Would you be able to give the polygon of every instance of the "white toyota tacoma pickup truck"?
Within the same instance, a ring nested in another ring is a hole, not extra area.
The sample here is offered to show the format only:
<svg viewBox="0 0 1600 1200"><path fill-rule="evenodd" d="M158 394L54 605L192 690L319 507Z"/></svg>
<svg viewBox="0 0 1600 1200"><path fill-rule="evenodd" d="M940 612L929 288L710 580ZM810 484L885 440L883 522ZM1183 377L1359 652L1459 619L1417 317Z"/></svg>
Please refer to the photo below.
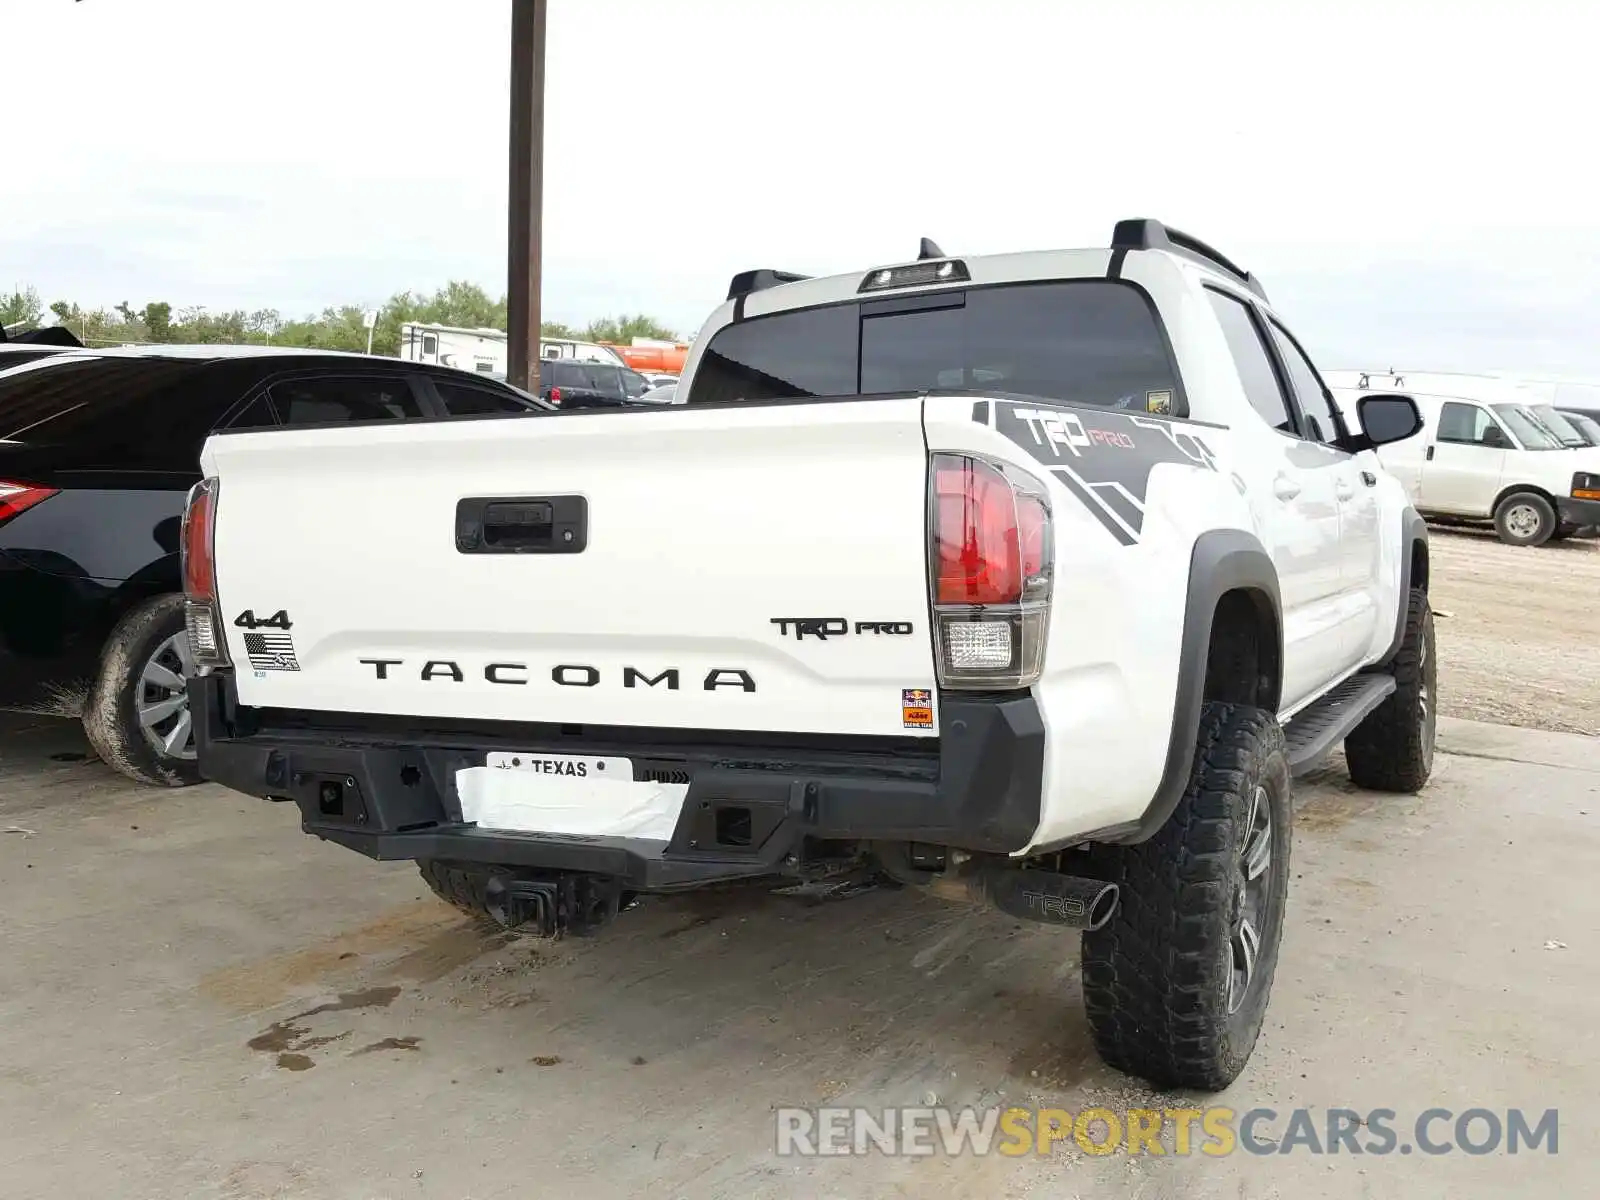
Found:
<svg viewBox="0 0 1600 1200"><path fill-rule="evenodd" d="M1290 881L1291 779L1342 744L1356 784L1412 792L1427 780L1433 759L1435 674L1425 528L1372 449L1418 431L1417 406L1405 396L1363 397L1352 429L1257 282L1204 243L1150 220L1119 222L1109 248L954 258L925 240L917 261L824 279L763 270L741 274L693 343L675 406L214 434L183 527L189 631L202 674L189 684L202 774L246 794L296 805L305 831L377 859L413 859L442 898L540 935L591 932L639 896L719 883L880 879L996 904L1009 914L1082 930L1083 995L1097 1049L1110 1064L1163 1085L1217 1090L1240 1072L1263 1026Z"/></svg>

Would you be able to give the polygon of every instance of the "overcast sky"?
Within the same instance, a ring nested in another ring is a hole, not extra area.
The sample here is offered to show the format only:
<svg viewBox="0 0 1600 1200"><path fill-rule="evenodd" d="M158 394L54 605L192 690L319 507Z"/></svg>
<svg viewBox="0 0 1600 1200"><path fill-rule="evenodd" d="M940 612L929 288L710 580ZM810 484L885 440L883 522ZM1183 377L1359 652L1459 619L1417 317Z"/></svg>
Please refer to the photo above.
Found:
<svg viewBox="0 0 1600 1200"><path fill-rule="evenodd" d="M643 310L691 332L724 294L729 275L759 265L823 274L909 258L925 233L952 254L1105 244L1116 218L1149 215L1199 234L1256 273L1323 365L1600 374L1600 159L1596 155L1598 13L1573 0L1265 0L907 0L550 0L545 205L545 316L572 321ZM0 155L0 288L19 282L90 307L156 299L220 309L274 307L289 315L467 278L503 292L509 0L0 0L8 149Z"/></svg>

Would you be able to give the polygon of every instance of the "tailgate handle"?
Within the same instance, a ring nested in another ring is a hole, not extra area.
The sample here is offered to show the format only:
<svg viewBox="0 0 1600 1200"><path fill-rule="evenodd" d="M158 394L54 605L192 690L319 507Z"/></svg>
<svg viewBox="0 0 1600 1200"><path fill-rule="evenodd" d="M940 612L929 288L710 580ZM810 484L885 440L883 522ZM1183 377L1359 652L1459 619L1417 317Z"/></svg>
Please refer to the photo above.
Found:
<svg viewBox="0 0 1600 1200"><path fill-rule="evenodd" d="M455 539L458 552L480 554L513 553L569 554L583 552L587 539L587 502L584 496L553 496L549 497L496 497L466 498L458 501L455 517Z"/></svg>

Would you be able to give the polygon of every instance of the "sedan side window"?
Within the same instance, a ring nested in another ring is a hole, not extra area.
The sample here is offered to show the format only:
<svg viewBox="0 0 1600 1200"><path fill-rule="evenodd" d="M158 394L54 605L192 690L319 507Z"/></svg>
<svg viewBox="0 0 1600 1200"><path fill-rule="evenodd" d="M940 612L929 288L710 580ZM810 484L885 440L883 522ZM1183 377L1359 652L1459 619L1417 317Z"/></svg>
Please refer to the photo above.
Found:
<svg viewBox="0 0 1600 1200"><path fill-rule="evenodd" d="M271 390L276 409L285 425L296 425L397 420L420 417L422 413L407 380L402 377L365 377L347 376L287 380L274 384Z"/></svg>
<svg viewBox="0 0 1600 1200"><path fill-rule="evenodd" d="M226 423L226 428L237 430L273 428L277 426L277 420L266 393L262 392L258 395L242 410Z"/></svg>
<svg viewBox="0 0 1600 1200"><path fill-rule="evenodd" d="M446 413L452 416L475 416L535 411L531 405L510 392L500 392L481 386L433 377L433 382Z"/></svg>

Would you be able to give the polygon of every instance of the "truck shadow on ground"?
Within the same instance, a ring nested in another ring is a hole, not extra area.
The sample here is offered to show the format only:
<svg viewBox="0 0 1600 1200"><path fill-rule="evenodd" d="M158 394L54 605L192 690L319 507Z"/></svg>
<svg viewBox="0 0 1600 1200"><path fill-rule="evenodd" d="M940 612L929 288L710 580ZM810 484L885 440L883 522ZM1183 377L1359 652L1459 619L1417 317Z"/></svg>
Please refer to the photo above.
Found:
<svg viewBox="0 0 1600 1200"><path fill-rule="evenodd" d="M387 1051L397 1062L467 1038L483 1050L494 1046L495 1070L538 1068L586 1071L624 1066L715 1072L734 1047L746 1071L767 1072L791 1103L924 1103L930 1093L951 1104L989 1104L1005 1096L1051 1095L1109 1078L1093 1051L1082 1009L1076 935L888 887L821 904L757 891L645 899L594 938L549 940L506 936L423 900L397 920L405 935L384 945L360 929L334 940L366 952L315 946L296 952L298 1010L264 1024L248 1043L287 1071L302 1072L324 1061ZM261 1012L239 981L287 974L273 963L254 963L203 985L210 996Z"/></svg>

